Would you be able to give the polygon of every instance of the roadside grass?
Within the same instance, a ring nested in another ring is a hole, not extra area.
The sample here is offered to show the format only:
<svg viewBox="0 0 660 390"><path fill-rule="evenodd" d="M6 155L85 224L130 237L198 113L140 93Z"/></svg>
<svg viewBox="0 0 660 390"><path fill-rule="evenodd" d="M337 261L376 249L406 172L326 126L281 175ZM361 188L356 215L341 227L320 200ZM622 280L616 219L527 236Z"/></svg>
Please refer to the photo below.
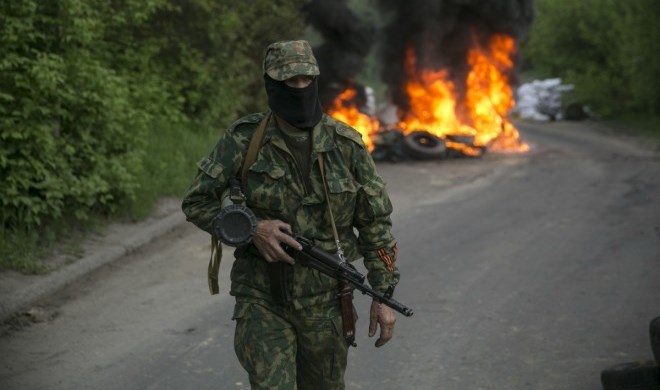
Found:
<svg viewBox="0 0 660 390"><path fill-rule="evenodd" d="M11 270L26 274L43 274L51 271L61 264L69 262L81 256L82 250L80 239L102 223L103 219L99 216L91 216L88 220L82 221L69 217L56 221L48 222L38 228L26 226L21 226L11 231L1 231L0 246L0 270ZM56 264L47 260L55 257L59 260Z"/></svg>
<svg viewBox="0 0 660 390"><path fill-rule="evenodd" d="M135 199L128 202L117 214L134 220L139 220L149 215L159 198L166 196L182 197L187 190L197 170L197 162L211 151L221 133L218 128L196 124L188 124L177 126L163 124L158 128L154 129L148 137L142 172L139 181L142 187L137 191Z"/></svg>
<svg viewBox="0 0 660 390"><path fill-rule="evenodd" d="M612 118L606 122L611 128L617 132L623 133L629 135L645 137L660 144L660 117L656 116L635 114L623 114Z"/></svg>
<svg viewBox="0 0 660 390"><path fill-rule="evenodd" d="M0 268L6 270L12 270L27 274L38 274L47 272L47 268L40 259L44 255L43 240L39 240L37 232L22 227L9 232L4 229L0 230Z"/></svg>
<svg viewBox="0 0 660 390"><path fill-rule="evenodd" d="M135 221L143 219L151 213L158 199L165 196L183 197L197 170L196 163L211 150L221 133L217 128L195 124L176 124L162 123L153 127L148 137L142 172L139 178L140 188L137 192L135 198L120 205L113 215L91 215L87 220L81 221L71 217L66 217L56 222L47 222L37 228L24 226L7 231L0 227L0 270L11 270L26 274L41 274L49 272L61 265L73 261L82 255L81 242L92 233L111 222L128 220ZM55 263L48 260L56 258L60 259Z"/></svg>

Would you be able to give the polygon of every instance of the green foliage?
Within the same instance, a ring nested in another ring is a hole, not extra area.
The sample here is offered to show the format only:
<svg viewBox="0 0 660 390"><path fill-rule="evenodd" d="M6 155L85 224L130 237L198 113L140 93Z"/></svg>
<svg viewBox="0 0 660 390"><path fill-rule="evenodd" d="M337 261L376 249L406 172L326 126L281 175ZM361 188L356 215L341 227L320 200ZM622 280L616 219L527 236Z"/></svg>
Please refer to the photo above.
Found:
<svg viewBox="0 0 660 390"><path fill-rule="evenodd" d="M660 4L655 0L638 0L622 2L611 0L537 0L537 17L523 52L526 61L531 64L535 71L551 76L559 76L576 86L575 97L588 104L602 115L607 116L624 112L638 112L651 115L660 115L660 30L657 21L660 16Z"/></svg>
<svg viewBox="0 0 660 390"><path fill-rule="evenodd" d="M157 197L166 194L180 195L194 172L194 162L210 148L220 129L232 122L238 114L264 107L261 57L267 44L274 40L299 38L304 24L299 11L303 0L259 0L247 2L228 0L6 0L0 2L0 175L3 185L0 190L0 258L6 259L48 236L66 220L81 221L97 216L122 214L145 215ZM0 266L29 270L18 259Z"/></svg>
<svg viewBox="0 0 660 390"><path fill-rule="evenodd" d="M143 160L143 168L138 178L138 182L143 183L135 198L122 208L122 213L132 219L137 219L147 216L151 210L153 204L162 196L182 197L196 172L197 168L196 164L200 159L218 139L220 132L199 124L175 125L162 121L159 125L152 128L148 137L150 141L145 148L145 155L151 157ZM182 133L186 137L185 142L181 142Z"/></svg>
<svg viewBox="0 0 660 390"><path fill-rule="evenodd" d="M629 83L631 100L635 103L630 107L644 113L660 116L660 22L660 3L653 0L637 0L620 3L621 15L613 21L613 26L619 34L622 44L617 46L618 55L624 77Z"/></svg>
<svg viewBox="0 0 660 390"><path fill-rule="evenodd" d="M103 32L98 18L87 5L73 1L43 5L30 1L16 1L2 11L4 31L0 32L0 51L5 54L0 66L0 83L3 93L0 121L2 148L0 152L0 170L4 184L0 190L0 220L10 229L19 225L40 225L43 219L58 218L69 212L83 220L90 211L111 212L116 201L133 195L137 184L134 177L139 169L140 135L145 129L145 121L134 120L141 116L132 106L132 97L128 83L107 67L94 55Z"/></svg>

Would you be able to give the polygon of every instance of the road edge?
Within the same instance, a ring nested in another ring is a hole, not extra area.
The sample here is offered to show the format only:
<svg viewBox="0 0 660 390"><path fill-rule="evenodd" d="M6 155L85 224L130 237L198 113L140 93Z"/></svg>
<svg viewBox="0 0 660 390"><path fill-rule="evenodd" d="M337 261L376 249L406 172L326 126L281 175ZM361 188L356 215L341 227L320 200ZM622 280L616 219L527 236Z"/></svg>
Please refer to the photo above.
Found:
<svg viewBox="0 0 660 390"><path fill-rule="evenodd" d="M162 217L148 223L124 240L106 245L100 250L83 257L50 273L34 279L28 282L22 287L2 297L0 305L0 323L5 322L18 314L23 310L60 290L70 284L107 264L114 262L136 251L171 231L186 223L185 217L180 210L172 210Z"/></svg>

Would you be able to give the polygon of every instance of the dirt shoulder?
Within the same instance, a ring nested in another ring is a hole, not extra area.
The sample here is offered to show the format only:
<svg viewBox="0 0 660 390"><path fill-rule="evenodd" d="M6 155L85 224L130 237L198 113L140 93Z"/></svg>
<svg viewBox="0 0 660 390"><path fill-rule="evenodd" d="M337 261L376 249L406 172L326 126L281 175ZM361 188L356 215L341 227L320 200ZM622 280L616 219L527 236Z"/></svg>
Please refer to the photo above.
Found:
<svg viewBox="0 0 660 390"><path fill-rule="evenodd" d="M24 275L14 271L0 271L0 322L22 312L27 316L38 315L28 307L36 301L48 296L87 273L123 257L168 232L185 223L185 218L180 209L180 200L173 198L167 198L159 201L153 212L148 218L136 223L113 223L86 237L81 245L81 256L75 259L59 254L55 254L46 261L49 265L58 264L52 271L46 274L34 275Z"/></svg>

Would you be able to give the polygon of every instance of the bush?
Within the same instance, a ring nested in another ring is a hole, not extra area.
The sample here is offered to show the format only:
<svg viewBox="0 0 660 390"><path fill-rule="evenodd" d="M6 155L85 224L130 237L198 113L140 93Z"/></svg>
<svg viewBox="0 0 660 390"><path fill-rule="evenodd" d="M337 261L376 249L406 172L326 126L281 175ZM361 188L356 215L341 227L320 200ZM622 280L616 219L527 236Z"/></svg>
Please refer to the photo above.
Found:
<svg viewBox="0 0 660 390"><path fill-rule="evenodd" d="M638 112L651 115L660 115L660 29L656 21L660 9L657 0L641 0L629 2L620 2L612 0L537 0L537 17L523 52L525 59L533 68L547 76L559 77L576 86L575 96L604 116L628 112Z"/></svg>
<svg viewBox="0 0 660 390"><path fill-rule="evenodd" d="M14 0L0 3L0 173L3 185L0 189L0 256L19 247L14 238L21 236L40 237L26 232L49 230L69 218L80 221L94 216L115 215L118 211L135 210L137 201L143 216L158 195L183 193L182 180L172 180L171 176L193 171L195 161L211 147L219 132L211 129L224 128L240 114L264 107L263 90L260 67L263 51L270 40L299 38L304 24L300 11L303 0L262 0L247 2L228 0L119 0L110 2L101 0ZM180 147L181 139L194 139L191 148ZM171 138L171 143L156 139L164 136ZM187 138L185 132L200 133ZM181 157L183 150L193 156Z"/></svg>
<svg viewBox="0 0 660 390"><path fill-rule="evenodd" d="M140 167L140 140L146 129L144 115L133 106L133 97L129 83L95 56L103 30L97 14L84 2L41 3L36 1L20 0L4 5L0 46L3 60L0 64L0 85L3 92L0 110L0 138L3 142L0 154L0 169L4 184L0 190L0 218L5 227L11 229L19 224L40 225L43 219L56 219L69 212L83 220L90 211L111 212L118 201L133 196L136 186L135 175Z"/></svg>

